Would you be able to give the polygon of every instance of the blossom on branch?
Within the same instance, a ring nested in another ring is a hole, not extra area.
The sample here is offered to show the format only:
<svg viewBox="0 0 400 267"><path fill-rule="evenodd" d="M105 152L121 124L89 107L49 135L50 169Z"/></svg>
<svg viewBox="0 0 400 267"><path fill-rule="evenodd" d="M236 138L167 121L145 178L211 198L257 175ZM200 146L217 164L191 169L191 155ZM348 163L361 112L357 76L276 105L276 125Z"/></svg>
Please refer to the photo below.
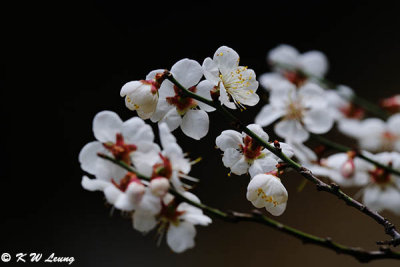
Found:
<svg viewBox="0 0 400 267"><path fill-rule="evenodd" d="M224 130L216 139L216 146L224 152L222 160L224 164L224 166L230 168L231 172L238 175L242 175L248 172L253 178L256 174L269 172L275 170L280 159L265 148L261 144L245 133L240 133L233 130ZM252 131L260 137L263 141L268 142L269 138L268 134L264 132L260 126L256 124L246 126ZM286 143L279 143L283 153L290 157L294 154L292 150Z"/></svg>
<svg viewBox="0 0 400 267"><path fill-rule="evenodd" d="M400 152L400 114L395 114L388 118L386 122L378 118L368 118L364 120L360 121L354 120L345 120L341 121L338 125L338 129L343 133L357 140L359 145L361 149L367 150L371 152L392 151L396 151Z"/></svg>
<svg viewBox="0 0 400 267"><path fill-rule="evenodd" d="M121 89L120 93L121 97L125 97L125 102L126 106L131 110L136 110L139 117L143 119L148 119L152 116L155 111L158 101L159 95L158 91L164 79L163 73L165 71L160 69L152 71L147 75L145 80L133 81L126 83Z"/></svg>
<svg viewBox="0 0 400 267"><path fill-rule="evenodd" d="M288 197L288 193L286 189L281 182L279 178L271 174L258 174L252 178L247 188L247 193L246 198L257 208L264 208L274 216L279 216L285 211L287 204Z"/></svg>
<svg viewBox="0 0 400 267"><path fill-rule="evenodd" d="M158 232L160 236L160 240L166 232L166 239L167 243L172 250L177 253L181 253L188 249L193 248L195 244L194 240L196 233L195 225L199 225L206 226L211 223L211 219L208 216L204 215L202 210L185 202L179 203L177 201L173 196L167 195L161 202L161 207L157 213L154 213L155 209L137 209L133 215L133 220L134 228L145 233L152 230L158 225ZM193 194L189 192L184 192L182 195L194 202L200 203L200 200Z"/></svg>
<svg viewBox="0 0 400 267"><path fill-rule="evenodd" d="M258 86L258 81L256 81L256 76L254 71L243 66L239 66L239 56L235 50L225 46L221 46L214 54L213 59L207 58L203 61L204 77L214 85L214 89L213 94L217 96L219 101L228 108L235 109L238 107L245 110L245 106L255 106L259 101L259 97L256 93Z"/></svg>
<svg viewBox="0 0 400 267"><path fill-rule="evenodd" d="M194 139L198 140L202 138L208 133L209 125L209 118L207 113L216 109L183 94L180 88L168 80L165 80L161 85L159 91L159 98L155 112L150 118L152 122L165 122L172 131L180 126L184 134ZM199 95L211 101L211 92L213 85L207 81L199 82L203 76L203 70L199 63L193 60L187 59L182 59L173 65L170 71L174 77L182 86L190 91Z"/></svg>
<svg viewBox="0 0 400 267"><path fill-rule="evenodd" d="M293 84L285 83L279 91L272 91L269 100L271 102L263 107L255 119L255 123L265 126L269 125L281 117L279 122L275 124L274 129L277 135L285 139L286 142L291 142L302 143L309 138L309 132L319 134L328 132L332 127L334 121L332 115L327 108L328 104L325 97L323 89L316 84L312 83L308 83L297 89Z"/></svg>

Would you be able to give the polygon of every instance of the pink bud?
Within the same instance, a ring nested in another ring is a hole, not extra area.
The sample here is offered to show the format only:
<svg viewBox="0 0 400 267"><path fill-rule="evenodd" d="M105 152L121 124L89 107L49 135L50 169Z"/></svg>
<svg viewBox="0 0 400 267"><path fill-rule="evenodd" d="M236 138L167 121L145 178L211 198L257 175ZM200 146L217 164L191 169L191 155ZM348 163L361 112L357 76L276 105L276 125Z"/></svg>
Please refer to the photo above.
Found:
<svg viewBox="0 0 400 267"><path fill-rule="evenodd" d="M341 170L341 174L346 178L350 178L354 175L355 171L355 166L353 158L350 158L342 165Z"/></svg>

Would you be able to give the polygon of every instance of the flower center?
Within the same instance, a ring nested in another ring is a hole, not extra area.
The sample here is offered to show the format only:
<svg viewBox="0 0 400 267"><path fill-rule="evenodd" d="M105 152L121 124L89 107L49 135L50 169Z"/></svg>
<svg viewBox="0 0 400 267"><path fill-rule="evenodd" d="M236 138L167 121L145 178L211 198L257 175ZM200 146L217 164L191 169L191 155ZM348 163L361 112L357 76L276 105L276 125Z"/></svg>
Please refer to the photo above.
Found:
<svg viewBox="0 0 400 267"><path fill-rule="evenodd" d="M180 89L174 85L175 96L171 97L167 97L166 99L169 104L176 106L177 112L181 115L185 114L188 110L197 106L197 102L192 98L184 96L183 97L182 90ZM189 87L189 91L196 93L196 87L194 86L190 88Z"/></svg>
<svg viewBox="0 0 400 267"><path fill-rule="evenodd" d="M307 78L308 77L301 72L299 71L284 71L283 74L284 77L292 83L299 87L306 82Z"/></svg>
<svg viewBox="0 0 400 267"><path fill-rule="evenodd" d="M180 216L186 212L184 211L178 211L177 209L177 205L174 200L167 204L162 203L162 207L159 215L162 222L167 223L171 223L175 225L178 225L179 223L179 216Z"/></svg>
<svg viewBox="0 0 400 267"><path fill-rule="evenodd" d="M130 183L135 182L142 184L138 178L135 173L128 172L125 176L125 177L120 180L119 185L112 177L111 182L114 185L123 192L125 192L128 187Z"/></svg>
<svg viewBox="0 0 400 267"><path fill-rule="evenodd" d="M244 156L245 156L246 160L250 161L254 160L262 156L261 150L264 148L256 143L258 142L254 142L253 138L249 137L251 136L246 136L243 140L244 145L240 145L240 147Z"/></svg>
<svg viewBox="0 0 400 267"><path fill-rule="evenodd" d="M297 100L291 100L289 103L286 108L286 112L285 119L290 120L296 120L301 121L304 115L304 111L307 110L304 108L300 99L295 99Z"/></svg>
<svg viewBox="0 0 400 267"><path fill-rule="evenodd" d="M265 201L270 203L274 203L273 204L275 208L277 204L278 206L278 202L275 200L274 200L272 196L270 196L266 195L266 194L262 188L257 188L257 193L258 197L260 197Z"/></svg>
<svg viewBox="0 0 400 267"><path fill-rule="evenodd" d="M150 178L160 177L164 177L168 179L170 179L172 175L172 166L170 160L166 157L165 157L160 153L159 155L162 160L162 163L158 163L153 166L153 170L152 177Z"/></svg>
<svg viewBox="0 0 400 267"><path fill-rule="evenodd" d="M121 133L117 133L116 136L116 143L109 142L103 143L103 146L112 153L116 160L120 160L123 161L128 164L132 164L131 163L130 153L136 150L137 146L133 144L125 144L124 139L124 138Z"/></svg>
<svg viewBox="0 0 400 267"><path fill-rule="evenodd" d="M364 117L365 113L364 109L358 107L352 103L349 103L348 105L339 108L340 112L346 117L348 118L361 119Z"/></svg>
<svg viewBox="0 0 400 267"><path fill-rule="evenodd" d="M377 184L383 185L387 184L391 182L391 177L390 173L385 170L381 168L375 168L375 170L371 171L369 171L369 173L371 177L373 182Z"/></svg>

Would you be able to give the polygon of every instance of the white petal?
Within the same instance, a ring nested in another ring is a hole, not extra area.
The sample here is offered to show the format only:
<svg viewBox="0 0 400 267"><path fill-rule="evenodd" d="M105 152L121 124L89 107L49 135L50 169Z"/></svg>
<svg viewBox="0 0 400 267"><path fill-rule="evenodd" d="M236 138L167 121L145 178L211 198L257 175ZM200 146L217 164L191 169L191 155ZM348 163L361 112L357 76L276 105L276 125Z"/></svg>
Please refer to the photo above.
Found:
<svg viewBox="0 0 400 267"><path fill-rule="evenodd" d="M122 123L123 123L119 116L115 113L110 111L103 111L98 113L97 113L93 121L93 129L94 135L98 141L103 142L115 142L117 132L118 133L120 133L122 127Z"/></svg>
<svg viewBox="0 0 400 267"><path fill-rule="evenodd" d="M400 136L400 113L396 114L395 114L390 117L389 118L387 121L388 130L392 133Z"/></svg>
<svg viewBox="0 0 400 267"><path fill-rule="evenodd" d="M160 123L165 122L168 126L171 132L172 131L173 131L181 125L182 119L180 115L177 111L176 108L171 108L160 121Z"/></svg>
<svg viewBox="0 0 400 267"><path fill-rule="evenodd" d="M194 239L196 235L196 231L195 227L191 224L183 221L184 222L180 222L178 226L173 225L175 224L170 224L170 226L167 233L167 243L172 250L177 253L180 253L188 249L193 248L195 244Z"/></svg>
<svg viewBox="0 0 400 267"><path fill-rule="evenodd" d="M223 151L224 151L229 148L232 148L239 149L241 144L242 146L243 144L242 140L242 136L239 132L232 130L224 130L216 139L216 143L217 147Z"/></svg>
<svg viewBox="0 0 400 267"><path fill-rule="evenodd" d="M197 88L196 93L197 94L200 96L209 100L212 100L210 92L213 89L214 85L210 82L206 80L204 80L199 83L196 88ZM215 108L204 103L200 101L197 101L198 106L203 110L207 112L210 112L215 111Z"/></svg>
<svg viewBox="0 0 400 267"><path fill-rule="evenodd" d="M145 233L150 231L156 226L158 222L155 217L156 216L146 211L140 210L136 210L133 215L133 228L141 232Z"/></svg>
<svg viewBox="0 0 400 267"><path fill-rule="evenodd" d="M218 67L222 73L228 72L233 69L237 67L239 62L239 56L236 51L230 48L225 46L220 46L222 47L218 48L214 55L213 60L217 63Z"/></svg>
<svg viewBox="0 0 400 267"><path fill-rule="evenodd" d="M102 144L100 142L96 141L92 141L84 146L81 150L78 157L82 170L83 170L91 174L96 174L97 168L97 161L99 158L97 154L97 153L102 152L104 152L104 148Z"/></svg>
<svg viewBox="0 0 400 267"><path fill-rule="evenodd" d="M266 73L262 74L259 78L259 81L262 87L269 91L272 91L279 87L279 83L286 81L280 74L273 72L271 73Z"/></svg>
<svg viewBox="0 0 400 267"><path fill-rule="evenodd" d="M260 159L254 160L253 164L250 166L249 171L250 176L253 177L258 174L265 173L269 172L275 169L276 169L276 165L278 164L277 160L271 157L265 157Z"/></svg>
<svg viewBox="0 0 400 267"><path fill-rule="evenodd" d="M125 143L139 145L141 141L142 142L153 142L154 138L154 134L150 125L147 125L141 118L137 117L133 117L123 123L122 132L124 139Z"/></svg>
<svg viewBox="0 0 400 267"><path fill-rule="evenodd" d="M326 108L328 104L326 95L323 89L318 85L314 83L307 83L300 88L299 87L298 94L299 98L301 98L302 103L305 108L316 109L316 108L321 109L322 109Z"/></svg>
<svg viewBox="0 0 400 267"><path fill-rule="evenodd" d="M255 119L255 123L259 124L264 127L269 125L273 123L276 120L284 115L285 111L282 109L276 108L275 106L268 104L264 106L258 114Z"/></svg>
<svg viewBox="0 0 400 267"><path fill-rule="evenodd" d="M286 142L291 142L302 143L308 139L309 135L309 134L299 122L295 120L282 120L276 124L275 125L274 130L276 134L283 138L285 138Z"/></svg>
<svg viewBox="0 0 400 267"><path fill-rule="evenodd" d="M182 120L181 127L182 131L188 136L194 139L198 140L202 138L208 133L209 125L209 118L207 113L203 110L188 110L184 116Z"/></svg>
<svg viewBox="0 0 400 267"><path fill-rule="evenodd" d="M120 96L122 97L127 95L131 93L137 89L138 87L142 86L143 83L140 81L132 81L123 85L122 89L121 87Z"/></svg>
<svg viewBox="0 0 400 267"><path fill-rule="evenodd" d="M299 53L295 48L289 45L283 44L282 44L269 51L267 58L268 61L274 63L284 64L286 65L293 66L296 64Z"/></svg>
<svg viewBox="0 0 400 267"><path fill-rule="evenodd" d="M318 51L310 51L300 55L297 60L298 60L297 63L300 68L307 73L319 77L323 77L326 73L328 69L328 62L327 58L322 52Z"/></svg>
<svg viewBox="0 0 400 267"><path fill-rule="evenodd" d="M278 216L282 215L286 208L287 204L287 202L285 202L283 203L275 206L271 203L268 203L265 207L268 212L269 212L274 216Z"/></svg>
<svg viewBox="0 0 400 267"><path fill-rule="evenodd" d="M263 140L266 142L268 142L269 138L268 134L264 131L260 125L256 124L251 124L246 127L257 135ZM247 135L248 134L242 133L245 135Z"/></svg>
<svg viewBox="0 0 400 267"><path fill-rule="evenodd" d="M113 184L111 184L111 183L97 179L91 179L86 176L83 176L81 183L82 187L87 190L90 191L102 191L107 187Z"/></svg>
<svg viewBox="0 0 400 267"><path fill-rule="evenodd" d="M243 155L235 149L233 148L229 148L225 150L222 160L224 164L225 167L229 167L233 173L238 174L236 175L241 175L246 173L249 167Z"/></svg>
<svg viewBox="0 0 400 267"><path fill-rule="evenodd" d="M179 61L173 65L171 69L171 73L173 74L175 79L184 87L187 89L198 84L203 75L203 70L200 64L196 61L185 58Z"/></svg>
<svg viewBox="0 0 400 267"><path fill-rule="evenodd" d="M171 135L170 129L169 129L167 124L165 123L160 123L159 126L159 135L162 147L165 148L170 144L176 143L176 139L174 135L172 133Z"/></svg>
<svg viewBox="0 0 400 267"><path fill-rule="evenodd" d="M212 83L214 84L212 85L218 85L219 81L220 83L219 73L220 75L219 70L217 64L212 59L208 57L203 62L202 68L203 68L205 78Z"/></svg>
<svg viewBox="0 0 400 267"><path fill-rule="evenodd" d="M305 113L303 120L304 123L306 128L311 132L318 134L320 134L328 132L333 126L334 121L328 109L313 109Z"/></svg>

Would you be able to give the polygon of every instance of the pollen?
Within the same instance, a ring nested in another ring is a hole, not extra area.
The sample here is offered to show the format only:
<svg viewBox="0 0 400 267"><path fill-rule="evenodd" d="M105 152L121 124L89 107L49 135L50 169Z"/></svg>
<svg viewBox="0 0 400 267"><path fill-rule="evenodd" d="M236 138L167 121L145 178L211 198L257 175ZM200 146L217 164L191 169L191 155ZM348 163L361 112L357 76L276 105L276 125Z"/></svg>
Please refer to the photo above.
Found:
<svg viewBox="0 0 400 267"><path fill-rule="evenodd" d="M279 204L278 203L276 200L274 200L272 196L270 196L266 195L262 188L258 188L257 191L257 195L263 199L265 201L271 203L275 206Z"/></svg>

